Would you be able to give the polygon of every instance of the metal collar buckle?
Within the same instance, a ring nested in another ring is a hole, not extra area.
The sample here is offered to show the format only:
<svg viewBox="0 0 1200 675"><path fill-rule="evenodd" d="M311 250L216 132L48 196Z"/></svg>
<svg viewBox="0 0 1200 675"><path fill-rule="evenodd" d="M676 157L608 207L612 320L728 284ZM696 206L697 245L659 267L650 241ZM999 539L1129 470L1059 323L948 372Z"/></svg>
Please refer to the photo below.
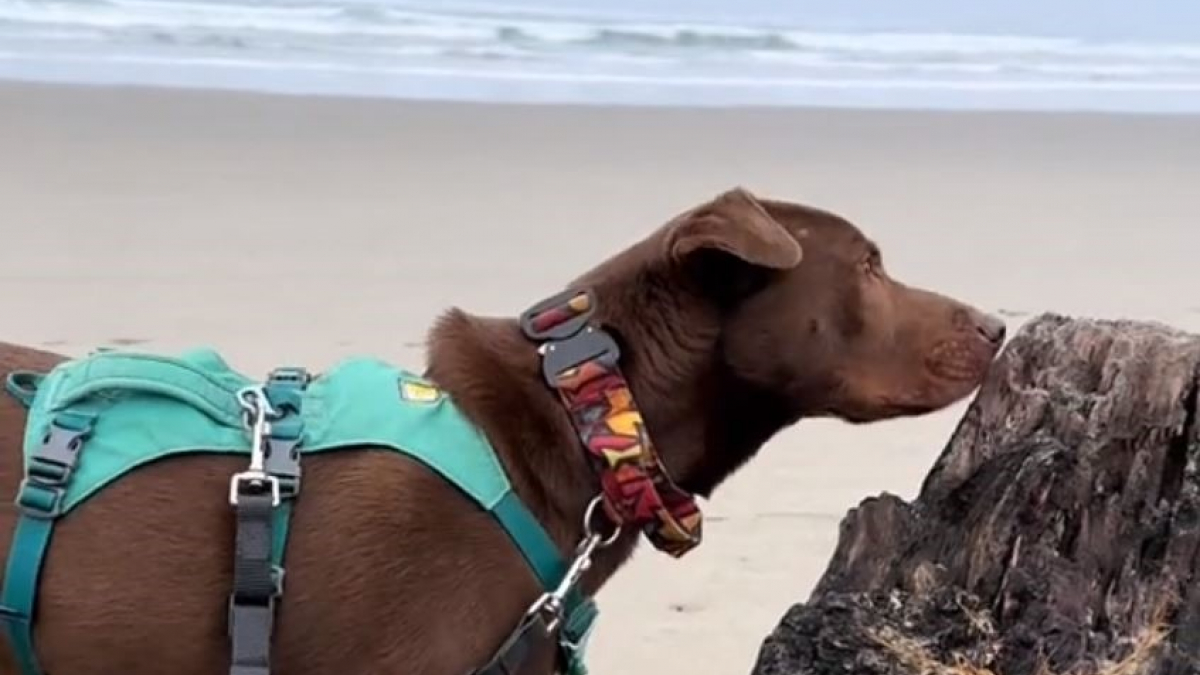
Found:
<svg viewBox="0 0 1200 675"><path fill-rule="evenodd" d="M542 372L545 382L552 388L557 387L559 377L563 372L591 361L602 360L609 366L620 360L620 351L617 343L609 333L589 323L596 307L595 297L590 289L567 290L538 302L520 316L521 329L526 338L538 343L538 352L542 358Z"/></svg>
<svg viewBox="0 0 1200 675"><path fill-rule="evenodd" d="M620 351L616 342L607 332L588 326L578 333L564 340L543 343L537 348L542 357L542 372L544 380L552 387L557 387L562 373L570 369L595 360L602 360L606 366L613 366L620 358Z"/></svg>

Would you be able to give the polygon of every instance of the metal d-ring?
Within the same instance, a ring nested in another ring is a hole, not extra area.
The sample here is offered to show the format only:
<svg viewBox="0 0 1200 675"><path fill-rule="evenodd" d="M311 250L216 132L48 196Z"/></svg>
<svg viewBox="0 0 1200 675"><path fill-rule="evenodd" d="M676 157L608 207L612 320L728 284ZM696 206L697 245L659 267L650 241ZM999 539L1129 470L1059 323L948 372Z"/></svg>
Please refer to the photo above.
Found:
<svg viewBox="0 0 1200 675"><path fill-rule="evenodd" d="M613 524L612 531L607 538L601 538L597 529L593 528L593 522L596 510L603 503L603 496L598 494L589 503L585 511L583 522L585 541L593 537L597 538L596 548L601 549L611 546L619 536L621 532L621 526Z"/></svg>
<svg viewBox="0 0 1200 675"><path fill-rule="evenodd" d="M621 534L621 527L614 525L612 532L604 539L593 527L596 511L602 500L602 495L598 495L589 502L583 518L584 534L576 548L574 555L558 585L553 589L542 594L527 611L527 616L542 612L548 617L545 630L549 632L557 628L563 617L565 598L579 582L584 574L591 566L594 553L613 544Z"/></svg>

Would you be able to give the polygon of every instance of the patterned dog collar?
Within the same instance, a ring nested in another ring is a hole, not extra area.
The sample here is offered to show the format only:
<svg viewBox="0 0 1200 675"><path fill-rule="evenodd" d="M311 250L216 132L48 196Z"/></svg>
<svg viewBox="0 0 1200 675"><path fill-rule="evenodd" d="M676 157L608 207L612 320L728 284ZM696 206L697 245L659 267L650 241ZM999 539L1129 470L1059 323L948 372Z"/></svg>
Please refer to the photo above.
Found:
<svg viewBox="0 0 1200 675"><path fill-rule="evenodd" d="M590 322L597 301L589 290L572 290L555 295L530 308L521 316L521 326L526 338L539 343L544 380L556 392L568 412L580 440L600 478L603 501L607 515L619 526L639 527L656 548L678 558L700 543L702 536L702 515L693 497L671 480L655 449L629 385L620 368L620 349L610 334Z"/></svg>

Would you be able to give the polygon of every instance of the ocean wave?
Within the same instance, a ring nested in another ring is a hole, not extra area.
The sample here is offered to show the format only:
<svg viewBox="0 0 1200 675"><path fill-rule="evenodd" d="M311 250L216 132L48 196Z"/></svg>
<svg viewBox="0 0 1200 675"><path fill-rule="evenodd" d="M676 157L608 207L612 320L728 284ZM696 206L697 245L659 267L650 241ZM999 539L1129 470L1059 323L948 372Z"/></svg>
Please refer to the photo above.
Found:
<svg viewBox="0 0 1200 675"><path fill-rule="evenodd" d="M1102 81L1023 79L1000 81L949 82L941 79L916 77L904 78L885 77L835 80L798 76L750 77L710 75L696 75L670 78L648 73L589 73L583 74L532 70L499 72L451 66L422 66L382 65L363 67L343 63L316 61L306 61L289 64L292 69L319 72L367 73L429 77L443 76L460 79L572 83L577 84L635 84L682 88L721 86L744 88L801 87L805 88L896 89L1013 90L1039 91L1060 90L1162 91L1200 92L1200 82L1124 83ZM148 55L115 55L99 60L60 54L47 59L54 62L96 64L100 61L121 64L149 65L167 68L178 66L202 66L231 67L269 71L281 70L281 64L274 60L249 57L190 57L178 59ZM0 61L34 58L27 53L0 51Z"/></svg>
<svg viewBox="0 0 1200 675"><path fill-rule="evenodd" d="M89 58L190 62L271 64L299 72L319 62L318 72L373 72L376 68L434 73L478 66L498 78L640 78L731 86L728 82L865 82L892 77L958 83L966 87L1037 80L1048 83L1074 82L1083 87L1099 82L1144 86L1200 84L1200 44L1172 43L1100 42L1069 38L948 33L822 32L802 29L676 21L619 21L535 8L507 12L406 6L375 0L0 0L0 45L21 45L29 54L56 55L86 54Z"/></svg>
<svg viewBox="0 0 1200 675"><path fill-rule="evenodd" d="M12 25L102 29L157 30L161 32L207 30L234 33L273 33L301 38L311 35L405 39L433 42L492 42L556 48L570 47L606 50L701 52L710 53L785 52L865 53L903 57L961 58L1012 55L1069 58L1200 61L1200 44L1142 44L1096 43L1064 38L926 33L826 33L729 25L710 25L684 22L654 23L586 22L577 18L526 12L516 17L497 13L455 13L413 9L375 2L298 2L242 3L193 0L0 0L0 22Z"/></svg>

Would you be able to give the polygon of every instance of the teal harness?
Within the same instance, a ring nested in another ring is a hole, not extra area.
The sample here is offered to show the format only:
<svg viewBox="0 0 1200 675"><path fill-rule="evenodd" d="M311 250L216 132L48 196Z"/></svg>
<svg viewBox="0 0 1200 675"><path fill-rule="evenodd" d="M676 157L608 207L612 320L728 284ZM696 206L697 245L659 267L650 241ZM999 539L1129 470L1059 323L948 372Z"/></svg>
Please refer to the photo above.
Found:
<svg viewBox="0 0 1200 675"><path fill-rule="evenodd" d="M20 513L11 544L0 595L0 617L24 675L41 675L32 638L40 570L56 522L110 483L151 462L189 453L225 453L250 457L250 468L232 478L230 498L238 523L229 624L233 674L267 675L274 604L281 596L290 512L300 493L302 456L365 445L389 449L423 462L491 514L512 539L547 592L563 603L557 643L568 673L584 674L583 650L597 612L594 603L565 582L572 572L551 539L513 490L491 445L440 389L415 374L369 358L346 359L315 378L301 368L278 368L261 384L233 370L214 351L203 349L172 357L126 352L102 352L60 364L47 373L17 372L8 377L6 389L29 409L24 443L25 475L15 501ZM508 672L503 649L479 675Z"/></svg>

